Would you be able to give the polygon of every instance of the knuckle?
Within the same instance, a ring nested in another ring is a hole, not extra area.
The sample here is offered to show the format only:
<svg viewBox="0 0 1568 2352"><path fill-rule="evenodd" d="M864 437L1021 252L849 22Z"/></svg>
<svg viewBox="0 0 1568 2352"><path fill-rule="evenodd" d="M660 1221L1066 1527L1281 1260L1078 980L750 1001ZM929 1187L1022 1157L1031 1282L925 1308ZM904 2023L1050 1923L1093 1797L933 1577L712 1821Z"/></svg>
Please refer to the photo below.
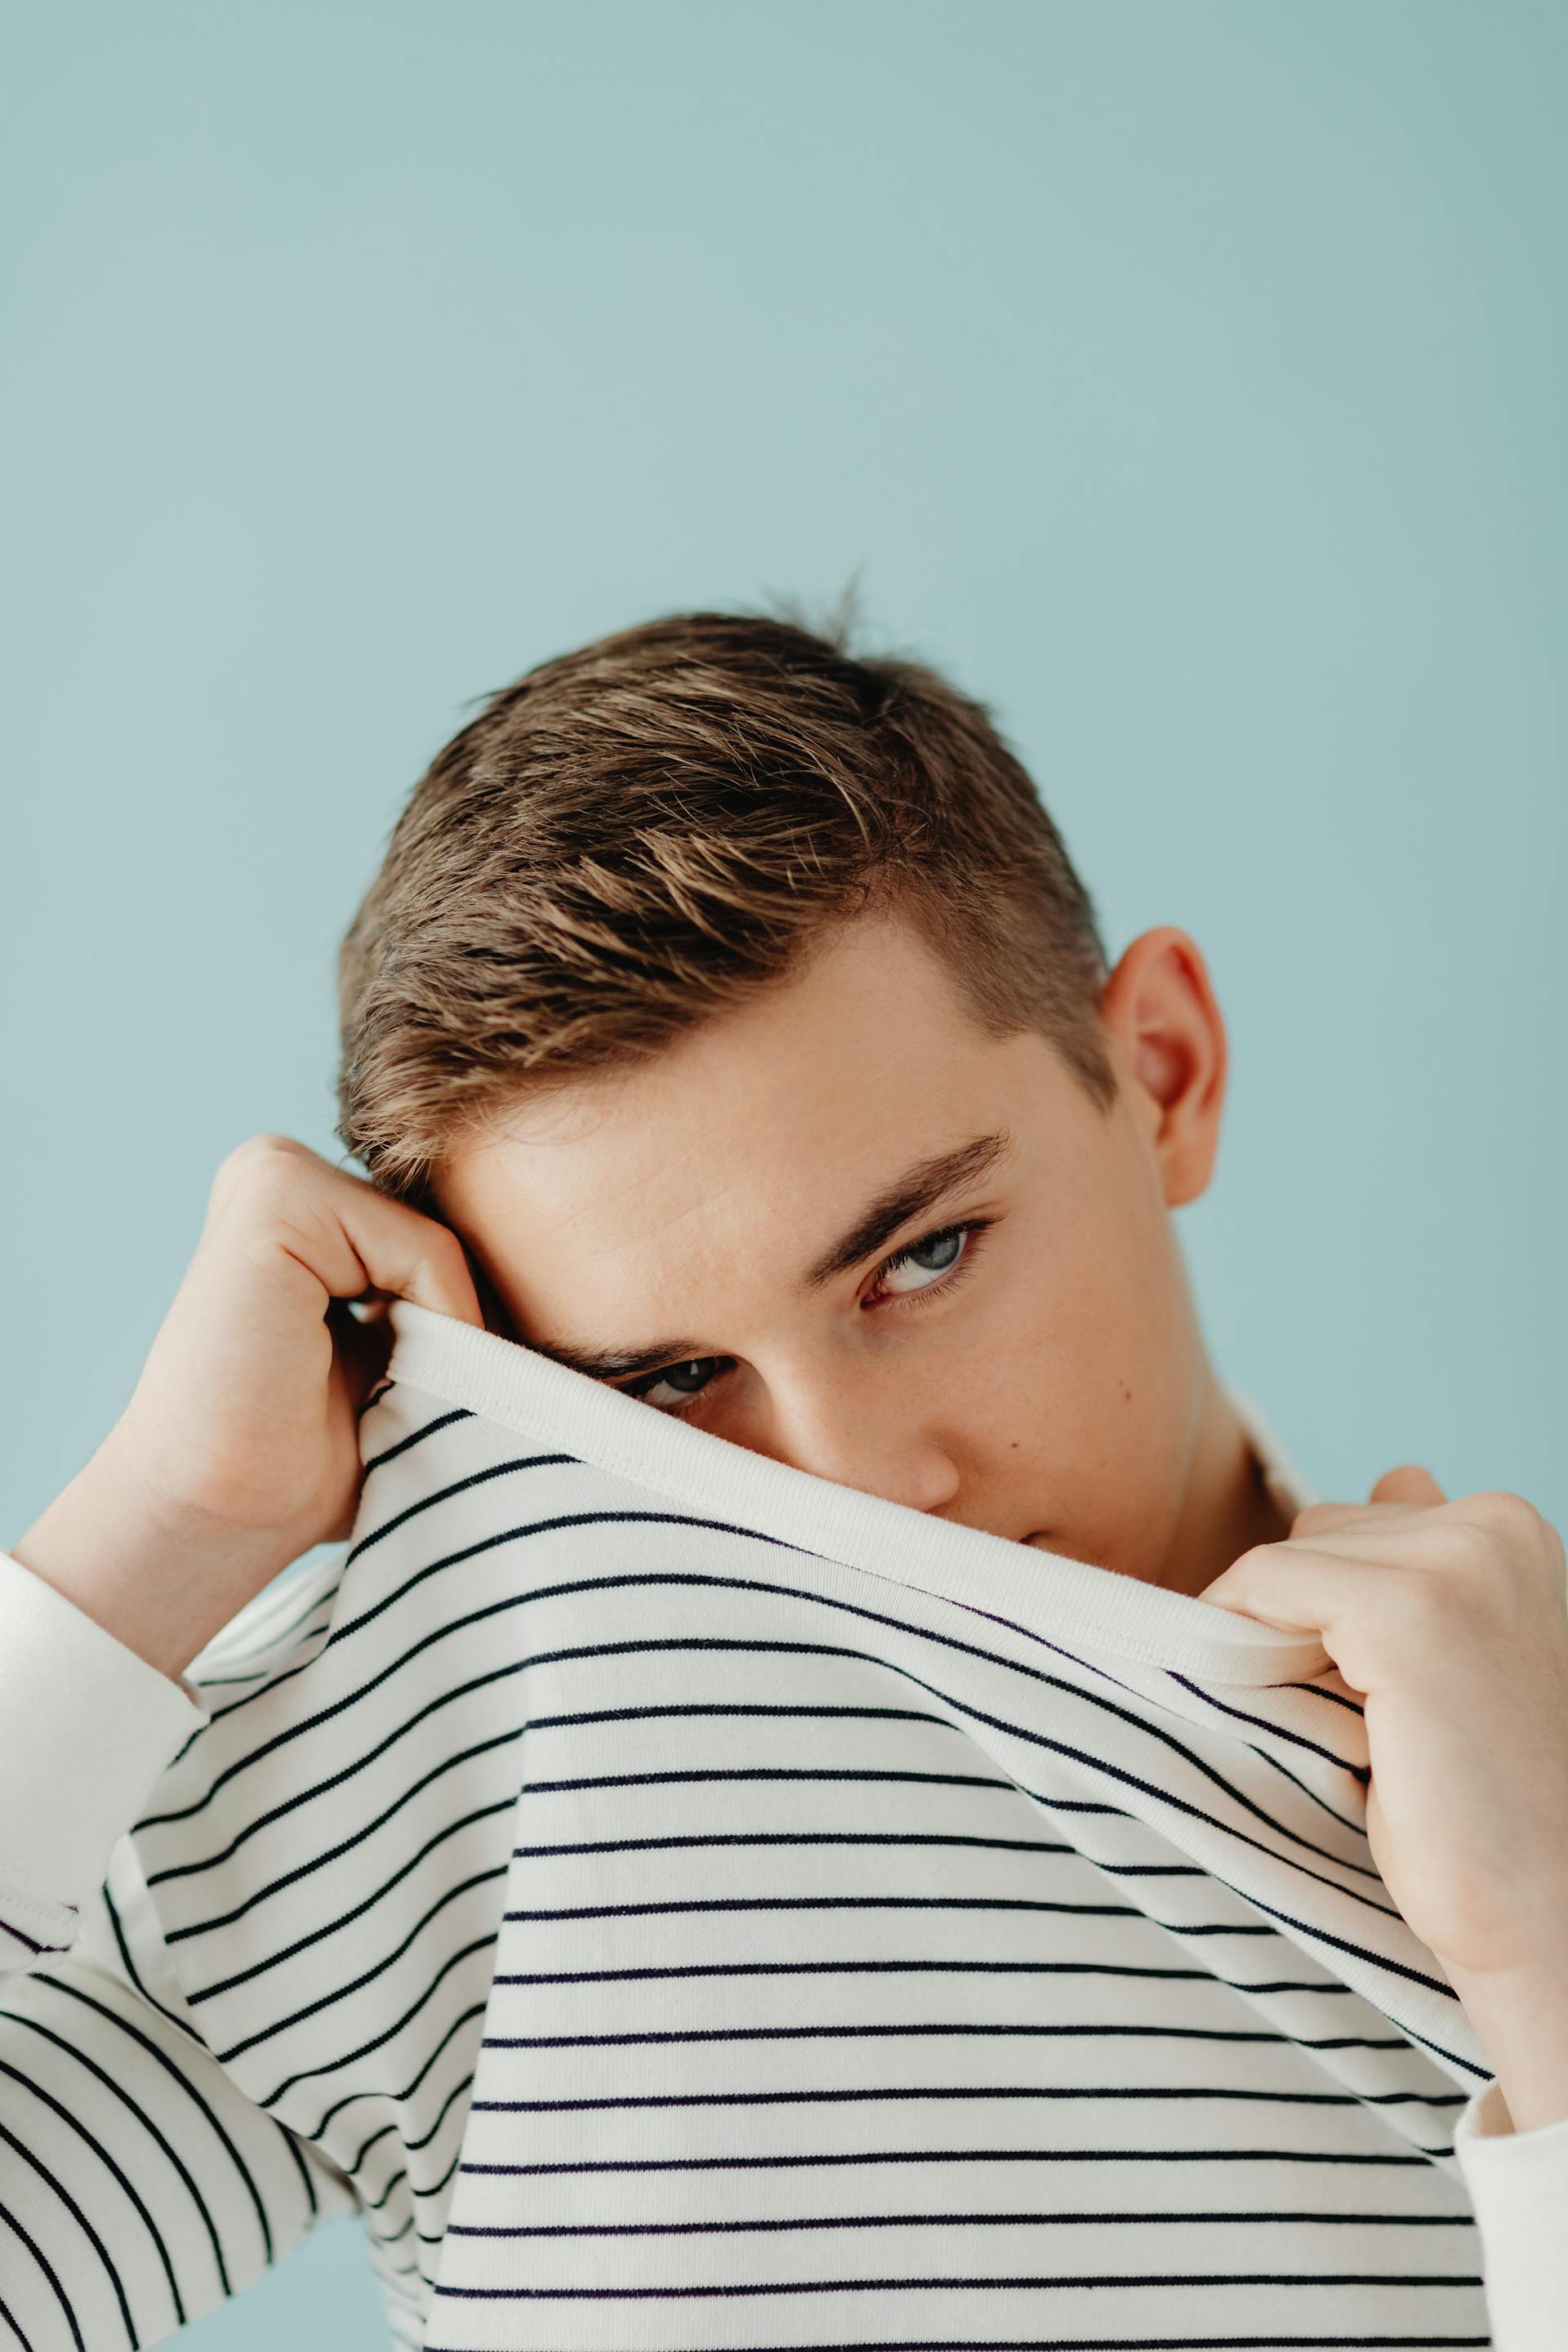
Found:
<svg viewBox="0 0 1568 2352"><path fill-rule="evenodd" d="M1500 1490L1483 1490L1467 1498L1467 1508L1486 1528L1506 1537L1532 1537L1544 1523L1532 1505L1516 1493Z"/></svg>
<svg viewBox="0 0 1568 2352"><path fill-rule="evenodd" d="M437 1268L447 1274L468 1273L468 1262L465 1250L458 1236L447 1228L425 1220L426 1230L421 1238L426 1253Z"/></svg>
<svg viewBox="0 0 1568 2352"><path fill-rule="evenodd" d="M226 1222L237 1218L246 1228L277 1225L290 1225L302 1219L312 1225L320 1221L317 1193L318 1162L309 1150L286 1137L263 1134L246 1139L223 1162L213 1188L212 1209Z"/></svg>
<svg viewBox="0 0 1568 2352"><path fill-rule="evenodd" d="M218 1176L229 1179L247 1181L258 1174L272 1175L284 1161L297 1162L302 1150L292 1139L270 1132L261 1132L246 1138L227 1154L220 1164Z"/></svg>
<svg viewBox="0 0 1568 2352"><path fill-rule="evenodd" d="M1489 1491L1475 1500L1480 1504L1483 1523L1490 1531L1500 1572L1514 1580L1521 1571L1545 1578L1553 1587L1562 1584L1565 1557L1561 1531L1524 1497L1511 1492Z"/></svg>

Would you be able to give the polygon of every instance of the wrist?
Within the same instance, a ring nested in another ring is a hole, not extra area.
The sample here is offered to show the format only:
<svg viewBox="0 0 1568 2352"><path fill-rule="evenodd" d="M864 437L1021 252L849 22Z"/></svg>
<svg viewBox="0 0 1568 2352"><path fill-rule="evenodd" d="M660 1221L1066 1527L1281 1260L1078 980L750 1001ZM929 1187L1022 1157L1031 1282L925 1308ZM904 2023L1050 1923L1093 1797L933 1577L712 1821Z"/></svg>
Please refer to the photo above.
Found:
<svg viewBox="0 0 1568 2352"><path fill-rule="evenodd" d="M208 1642L288 1560L287 1549L277 1536L225 1528L162 1503L118 1451L112 1436L9 1549L13 1557L153 1666L175 1681Z"/></svg>
<svg viewBox="0 0 1568 2352"><path fill-rule="evenodd" d="M1568 2120L1568 1983L1560 1962L1468 1973L1449 1968L1447 1972L1490 2064L1515 2130L1522 2133Z"/></svg>

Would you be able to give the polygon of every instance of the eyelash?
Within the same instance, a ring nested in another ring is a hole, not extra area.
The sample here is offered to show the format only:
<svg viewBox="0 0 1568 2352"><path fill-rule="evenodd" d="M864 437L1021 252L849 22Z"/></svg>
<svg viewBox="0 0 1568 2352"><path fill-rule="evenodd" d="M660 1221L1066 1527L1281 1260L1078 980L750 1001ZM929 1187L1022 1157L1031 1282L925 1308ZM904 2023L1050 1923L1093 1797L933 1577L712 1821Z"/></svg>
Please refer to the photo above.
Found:
<svg viewBox="0 0 1568 2352"><path fill-rule="evenodd" d="M948 1223L922 1234L881 1263L875 1276L879 1282L921 1247L956 1233L967 1236L967 1245L950 1271L936 1281L910 1293L891 1295L878 1307L912 1307L952 1291L971 1268L978 1254L983 1235L997 1222L994 1218L976 1218ZM673 1368L667 1365L623 1386L620 1392L640 1399ZM685 1405L660 1405L653 1409L675 1418L686 1418L715 1385L711 1378L700 1391L694 1392Z"/></svg>

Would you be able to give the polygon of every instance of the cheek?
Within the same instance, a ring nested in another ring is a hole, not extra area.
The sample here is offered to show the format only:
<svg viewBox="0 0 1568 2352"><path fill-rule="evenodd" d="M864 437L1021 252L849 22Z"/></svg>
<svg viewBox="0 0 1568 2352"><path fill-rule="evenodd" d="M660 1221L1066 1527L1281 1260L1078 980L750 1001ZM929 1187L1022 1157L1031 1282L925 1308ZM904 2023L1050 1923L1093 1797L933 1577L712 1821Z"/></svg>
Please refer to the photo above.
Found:
<svg viewBox="0 0 1568 2352"><path fill-rule="evenodd" d="M990 1360L972 1388L995 1476L1004 1482L1021 1516L1047 1535L1053 1548L1100 1564L1137 1570L1166 1542L1181 1494L1194 1391L1189 1335L1167 1229L1152 1247L1123 1226L1102 1250L1037 1251L990 1326Z"/></svg>
<svg viewBox="0 0 1568 2352"><path fill-rule="evenodd" d="M1025 1234L1005 1279L995 1286L995 1318L987 1318L992 1342L1037 1402L1052 1401L1070 1419L1075 1404L1089 1409L1097 1424L1114 1401L1120 1411L1150 1398L1179 1354L1181 1286L1177 1280L1168 1224L1134 1213L1117 1214L1103 1202L1098 1210L1065 1223L1065 1236L1040 1229Z"/></svg>

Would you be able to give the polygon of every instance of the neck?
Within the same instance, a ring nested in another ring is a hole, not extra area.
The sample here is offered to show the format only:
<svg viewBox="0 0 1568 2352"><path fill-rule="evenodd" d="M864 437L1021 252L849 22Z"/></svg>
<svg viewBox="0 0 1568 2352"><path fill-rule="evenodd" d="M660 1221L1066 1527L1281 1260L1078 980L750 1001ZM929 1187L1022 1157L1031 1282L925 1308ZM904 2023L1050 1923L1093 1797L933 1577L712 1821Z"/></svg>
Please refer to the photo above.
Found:
<svg viewBox="0 0 1568 2352"><path fill-rule="evenodd" d="M1150 1581L1195 1597L1247 1549L1284 1539L1289 1534L1289 1518L1269 1494L1252 1442L1234 1409L1211 1374L1206 1381L1188 1482L1177 1524L1164 1559Z"/></svg>

